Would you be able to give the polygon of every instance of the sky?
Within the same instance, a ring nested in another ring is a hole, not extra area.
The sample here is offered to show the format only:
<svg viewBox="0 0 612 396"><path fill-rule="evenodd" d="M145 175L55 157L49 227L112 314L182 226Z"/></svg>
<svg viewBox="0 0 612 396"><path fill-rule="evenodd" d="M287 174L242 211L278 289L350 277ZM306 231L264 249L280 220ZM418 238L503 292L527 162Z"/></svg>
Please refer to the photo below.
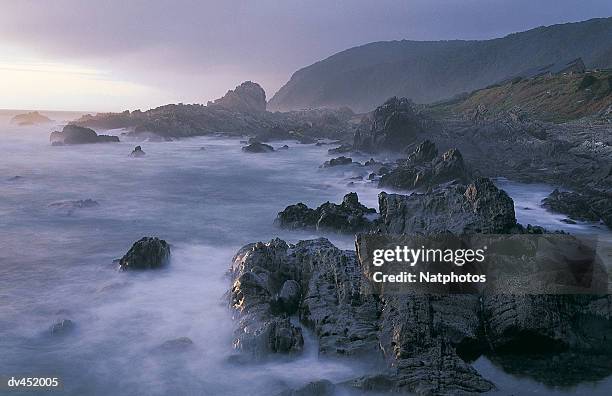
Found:
<svg viewBox="0 0 612 396"><path fill-rule="evenodd" d="M246 79L261 83L269 98L299 69L347 48L376 41L409 39L413 40L488 39L539 26L612 16L612 0L407 0L399 1L377 0L254 0L250 1L222 0L95 0L0 0L0 108L93 111L143 110L168 103L205 103L220 96Z"/></svg>

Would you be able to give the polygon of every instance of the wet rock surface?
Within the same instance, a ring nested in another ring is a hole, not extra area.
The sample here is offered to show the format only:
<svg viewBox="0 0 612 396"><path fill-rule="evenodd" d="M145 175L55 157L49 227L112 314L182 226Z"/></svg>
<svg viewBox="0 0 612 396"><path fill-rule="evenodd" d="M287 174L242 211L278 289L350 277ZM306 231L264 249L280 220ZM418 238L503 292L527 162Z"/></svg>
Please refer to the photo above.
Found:
<svg viewBox="0 0 612 396"><path fill-rule="evenodd" d="M50 142L54 145L90 144L91 143L119 142L118 136L99 135L92 129L69 124L64 127L62 131L55 131L50 134Z"/></svg>
<svg viewBox="0 0 612 396"><path fill-rule="evenodd" d="M380 228L387 232L395 234L412 233L440 233L449 231L456 234L467 233L505 233L516 227L516 223L513 200L504 191L497 188L490 179L479 178L469 185L452 185L423 194L415 193L408 195L391 194L383 193L379 194Z"/></svg>
<svg viewBox="0 0 612 396"><path fill-rule="evenodd" d="M278 213L275 223L282 228L295 229L305 229L328 230L340 232L357 232L367 230L372 226L372 222L376 216L376 210L372 208L368 208L361 204L356 193L350 193L345 195L341 204L336 204L327 202L315 209L308 208L305 204L301 203L289 206L283 211Z"/></svg>
<svg viewBox="0 0 612 396"><path fill-rule="evenodd" d="M297 292L283 293L281 289L297 290L296 283L301 291L296 313L300 321L294 319L287 334L300 334L302 325L314 332L318 339L320 353L339 356L368 354L369 359L379 357L382 363L369 374L346 382L341 385L366 390L448 395L481 393L495 391L495 384L477 372L470 363L483 354L517 372L536 378L555 378L556 365L546 364L553 359L566 359L570 355L580 362L594 362L599 379L611 374L612 368L604 362L612 353L608 340L612 337L612 301L609 295L491 295L487 294L423 295L372 294L368 280L371 275L362 265L361 235L356 237L357 252L339 249L323 238L289 245L279 239L245 246L233 259L232 305L239 319L236 335L240 345L248 332L277 321L288 321L291 310L278 309L279 294L298 296ZM381 193L379 198L381 219L375 224L378 230L395 234L434 233L546 233L538 226L522 227L516 223L513 200L487 178L477 178L473 183L445 186L422 194L402 195ZM278 215L287 215L288 224L312 224L317 219L316 210L296 205L297 214L288 209ZM276 352L275 332L266 332L264 338L267 352ZM531 373L520 362L527 355L535 372ZM576 383L579 373L573 373L562 381Z"/></svg>
<svg viewBox="0 0 612 396"><path fill-rule="evenodd" d="M437 157L437 149L431 141L427 140L418 145L415 150L409 155L407 160L401 161L397 167L383 174L379 182L379 187L391 187L397 189L426 189L434 187L440 184L453 182L460 183L465 183L470 179L470 175L464 162L461 153L456 149L450 149L445 152L439 157Z"/></svg>
<svg viewBox="0 0 612 396"><path fill-rule="evenodd" d="M134 270L155 269L163 267L168 263L170 256L170 245L164 240L154 237L143 237L132 245L128 252L119 260L119 266L121 270Z"/></svg>

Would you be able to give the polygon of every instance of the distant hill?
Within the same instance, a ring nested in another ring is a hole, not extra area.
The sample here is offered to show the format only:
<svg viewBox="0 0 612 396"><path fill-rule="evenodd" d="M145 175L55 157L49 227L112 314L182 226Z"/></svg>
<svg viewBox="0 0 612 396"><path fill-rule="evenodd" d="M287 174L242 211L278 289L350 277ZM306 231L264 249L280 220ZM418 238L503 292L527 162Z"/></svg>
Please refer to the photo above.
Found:
<svg viewBox="0 0 612 396"><path fill-rule="evenodd" d="M370 111L392 96L408 97L418 103L428 103L451 97L460 93L473 91L509 78L530 69L544 67L553 63L569 61L581 57L587 68L612 68L612 17L538 28L496 39L479 41L454 40L450 41L393 41L372 43L346 50L295 72L289 81L273 96L268 105L269 109L282 111L302 108L347 106L358 112Z"/></svg>

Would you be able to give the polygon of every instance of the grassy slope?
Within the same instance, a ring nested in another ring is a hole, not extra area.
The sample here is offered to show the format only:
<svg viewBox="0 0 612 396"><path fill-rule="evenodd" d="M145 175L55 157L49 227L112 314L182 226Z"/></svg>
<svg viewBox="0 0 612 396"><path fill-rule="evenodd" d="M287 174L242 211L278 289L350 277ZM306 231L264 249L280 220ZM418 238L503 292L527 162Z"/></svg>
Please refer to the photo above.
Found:
<svg viewBox="0 0 612 396"><path fill-rule="evenodd" d="M598 71L585 74L563 75L549 77L545 76L490 87L472 92L467 98L441 103L431 107L431 112L443 115L461 115L476 108L479 104L486 105L489 115L507 111L518 105L522 111L532 118L546 121L563 122L587 116L596 114L612 105L612 71Z"/></svg>

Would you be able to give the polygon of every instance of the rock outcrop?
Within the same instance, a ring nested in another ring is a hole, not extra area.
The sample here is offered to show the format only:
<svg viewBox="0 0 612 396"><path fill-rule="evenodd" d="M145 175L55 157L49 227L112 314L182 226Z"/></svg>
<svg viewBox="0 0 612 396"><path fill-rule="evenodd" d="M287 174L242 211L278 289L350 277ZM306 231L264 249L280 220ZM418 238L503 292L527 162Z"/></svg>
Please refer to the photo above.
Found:
<svg viewBox="0 0 612 396"><path fill-rule="evenodd" d="M602 221L612 229L612 196L603 193L599 194L584 194L567 191L560 191L556 188L548 197L542 200L542 206L552 211L567 215L570 219L580 221Z"/></svg>
<svg viewBox="0 0 612 396"><path fill-rule="evenodd" d="M134 270L155 269L163 267L168 263L170 256L170 245L164 240L154 237L144 237L133 244L133 245L129 250L119 261L119 266L121 270Z"/></svg>
<svg viewBox="0 0 612 396"><path fill-rule="evenodd" d="M92 129L69 124L64 127L62 131L55 131L50 134L50 142L54 145L90 144L91 143L120 142L118 136L99 135Z"/></svg>
<svg viewBox="0 0 612 396"><path fill-rule="evenodd" d="M58 337L67 335L75 331L76 325L72 320L68 319L60 319L51 325L48 330L48 334L51 336Z"/></svg>
<svg viewBox="0 0 612 396"><path fill-rule="evenodd" d="M352 233L366 230L370 228L376 215L376 210L365 206L359 202L357 194L353 192L345 195L341 204L336 204L327 202L315 209L308 208L305 204L301 203L289 206L283 211L278 213L275 223L282 228L295 229L312 229L348 233Z"/></svg>
<svg viewBox="0 0 612 396"><path fill-rule="evenodd" d="M139 145L137 146L136 146L130 154L131 157L141 157L146 155L147 154L143 151L141 146Z"/></svg>
<svg viewBox="0 0 612 396"><path fill-rule="evenodd" d="M414 152L409 155L407 160L400 162L397 167L382 176L379 182L379 187L391 187L395 189L404 189L408 190L419 189L426 189L434 187L440 184L452 182L463 183L467 182L470 176L461 154L458 149L450 149L444 153L439 157L437 157L437 149L433 143L427 140L417 146Z"/></svg>
<svg viewBox="0 0 612 396"><path fill-rule="evenodd" d="M233 90L229 90L223 97L218 99L213 102L214 105L219 106L238 112L246 113L261 112L266 111L266 94L262 87L258 84L251 81L244 82Z"/></svg>
<svg viewBox="0 0 612 396"><path fill-rule="evenodd" d="M53 122L50 118L41 114L37 111L29 112L30 113L19 114L15 116L11 119L10 123L14 125L25 126L45 124Z"/></svg>
<svg viewBox="0 0 612 396"><path fill-rule="evenodd" d="M309 327L319 339L319 353L338 356L367 354L369 360L380 355L382 365L366 375L341 384L363 390L443 395L482 393L495 390L495 384L478 373L469 363L485 352L490 359L539 380L563 377L563 383L573 384L590 375L574 370L567 370L559 376L559 366L542 364L533 372L518 369L526 353L539 353L532 360L546 363L554 359L588 361L602 368L595 377L604 378L612 373L607 362L612 352L609 340L612 335L612 298L607 295L554 295L466 294L448 295L373 293L369 279L371 275L364 264L368 254L364 244L364 233L356 238L357 252L339 250L325 239L303 241L291 246L278 239L265 243L249 244L239 251L233 261L232 306L238 315L235 346L256 345L258 352L301 351L301 326ZM407 196L381 193L379 231L397 234L468 233L544 233L540 227L522 227L516 223L512 199L486 178L479 178L469 185L451 185L426 193ZM296 205L279 214L286 223L294 226L313 225L319 214L303 205ZM282 340L278 341L277 325L284 329ZM288 319L296 311L300 321ZM278 344L288 346L283 349L276 348Z"/></svg>
<svg viewBox="0 0 612 396"><path fill-rule="evenodd" d="M393 97L385 102L382 106L376 108L370 117L366 117L361 123L356 132L354 138L353 149L368 152L378 152L382 151L399 152L403 151L405 147L415 142L430 126L428 120L418 112L414 104L409 99Z"/></svg>
<svg viewBox="0 0 612 396"><path fill-rule="evenodd" d="M249 153L264 153L273 152L274 150L275 149L271 146L257 141L255 141L242 148L242 151Z"/></svg>
<svg viewBox="0 0 612 396"><path fill-rule="evenodd" d="M340 250L325 239L303 241L295 245L289 245L276 238L268 243L256 243L245 246L235 255L231 271L233 280L230 296L231 306L237 314L238 324L235 334L234 348L261 357L263 353L288 352L300 352L303 342L301 326L293 325L289 318L290 311L278 311L276 297L288 282L295 282L303 291L298 302L300 319L315 331L320 340L319 351L324 354L356 355L377 350L376 329L376 299L372 296L359 295L359 268L354 252Z"/></svg>
<svg viewBox="0 0 612 396"><path fill-rule="evenodd" d="M323 162L325 163L321 166L324 168L335 167L333 166L349 165L353 163L353 162L352 158L343 156L339 157L330 159L330 160Z"/></svg>
<svg viewBox="0 0 612 396"><path fill-rule="evenodd" d="M410 195L388 194L383 192L379 194L380 227L386 232L395 234L412 233L440 233L449 231L456 234L469 233L505 233L515 228L516 223L513 200L508 196L506 192L497 188L490 179L479 178L469 185L453 185L424 194L414 193Z"/></svg>

